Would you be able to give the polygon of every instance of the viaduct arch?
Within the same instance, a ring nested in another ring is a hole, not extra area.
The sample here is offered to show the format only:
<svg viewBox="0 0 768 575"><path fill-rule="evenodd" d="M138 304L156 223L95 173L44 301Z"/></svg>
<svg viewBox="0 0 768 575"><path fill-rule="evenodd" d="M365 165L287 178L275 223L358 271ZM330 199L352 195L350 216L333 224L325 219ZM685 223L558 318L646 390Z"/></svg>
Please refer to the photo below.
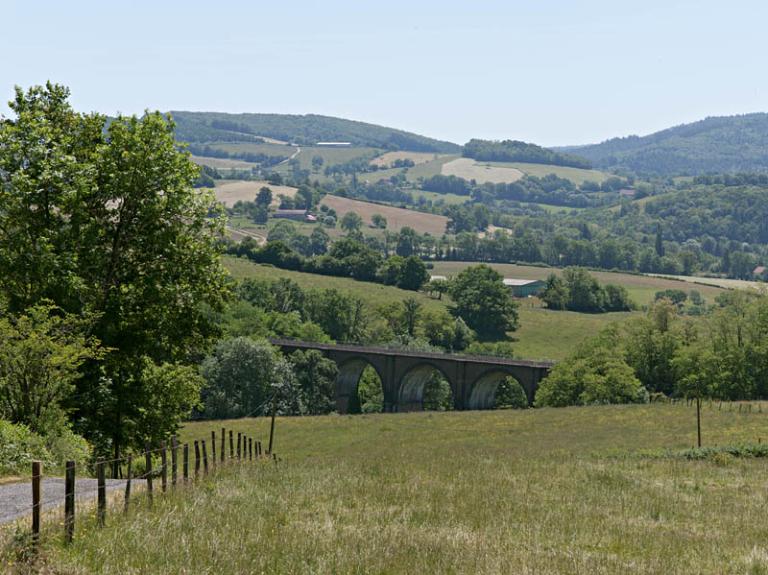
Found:
<svg viewBox="0 0 768 575"><path fill-rule="evenodd" d="M339 371L336 383L336 400L338 413L347 413L362 372L368 364L377 372L382 383L385 412L413 411L422 409L424 386L435 370L444 377L451 386L455 410L480 409L491 409L494 405L496 389L505 377L511 376L520 384L532 405L540 381L549 373L553 363L545 361L516 360L498 357L444 354L352 345L341 345L276 339L271 342L285 352L312 349L318 350L337 364Z"/></svg>

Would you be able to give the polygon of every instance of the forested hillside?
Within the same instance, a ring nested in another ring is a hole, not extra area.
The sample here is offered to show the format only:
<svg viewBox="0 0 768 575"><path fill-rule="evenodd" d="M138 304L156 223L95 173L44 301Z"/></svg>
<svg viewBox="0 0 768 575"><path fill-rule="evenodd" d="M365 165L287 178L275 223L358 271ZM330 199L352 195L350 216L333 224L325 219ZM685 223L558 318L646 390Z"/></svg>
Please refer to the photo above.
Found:
<svg viewBox="0 0 768 575"><path fill-rule="evenodd" d="M710 117L700 121L673 127L644 137L632 136L611 139L595 145L562 148L561 150L577 154L590 160L598 167L609 169L625 169L640 175L691 175L745 172L768 172L768 113L754 113L745 115L722 117Z"/></svg>
<svg viewBox="0 0 768 575"><path fill-rule="evenodd" d="M529 143L513 140L495 141L472 139L464 146L463 155L477 160L486 161L509 162L525 162L590 169L592 164L584 158L571 154L561 153Z"/></svg>
<svg viewBox="0 0 768 575"><path fill-rule="evenodd" d="M454 143L433 139L408 132L362 122L314 114L302 115L272 114L232 114L213 112L197 112L171 111L176 125L177 140L189 142L260 142L262 137L271 138L301 145L313 145L319 142L348 142L355 146L373 147L382 149L440 153L457 153L462 148Z"/></svg>

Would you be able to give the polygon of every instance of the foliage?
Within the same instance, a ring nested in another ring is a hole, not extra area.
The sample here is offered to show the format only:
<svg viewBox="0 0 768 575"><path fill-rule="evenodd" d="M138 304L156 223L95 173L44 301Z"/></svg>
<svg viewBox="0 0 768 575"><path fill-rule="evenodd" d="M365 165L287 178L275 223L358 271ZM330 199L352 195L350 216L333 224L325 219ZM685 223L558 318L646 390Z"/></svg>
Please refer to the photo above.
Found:
<svg viewBox="0 0 768 575"><path fill-rule="evenodd" d="M505 338L508 331L514 331L518 326L518 318L517 305L511 297L508 289L504 285L500 274L488 266L483 264L466 268L451 282L450 295L454 302L451 310L454 315L460 318L482 338Z"/></svg>
<svg viewBox="0 0 768 575"><path fill-rule="evenodd" d="M548 164L581 168L592 168L589 160L575 155L557 152L532 144L514 140L494 141L472 139L463 147L463 156L483 161L516 162L527 162L541 164Z"/></svg>
<svg viewBox="0 0 768 575"><path fill-rule="evenodd" d="M622 286L612 284L600 285L598 281L583 268L575 267L570 267L563 270L562 277L552 274L548 277L546 287L541 296L549 309L585 312L604 312L629 311L635 308L635 304L630 300L627 290Z"/></svg>
<svg viewBox="0 0 768 575"><path fill-rule="evenodd" d="M402 131L366 123L320 115L254 114L235 114L175 111L171 113L177 125L177 138L182 141L195 142L210 142L214 141L233 142L239 141L250 142L259 141L258 135L305 145L314 145L318 142L339 141L349 142L356 146L366 146L394 150L405 150L421 152L455 153L460 149L457 145Z"/></svg>
<svg viewBox="0 0 768 575"><path fill-rule="evenodd" d="M648 393L631 368L615 350L616 333L612 330L608 330L599 337L582 345L573 356L555 366L541 384L536 396L536 406L561 407L571 405L608 404L617 403L639 403L647 401Z"/></svg>
<svg viewBox="0 0 768 575"><path fill-rule="evenodd" d="M87 360L94 360L103 356L97 341L84 335L89 323L78 317L70 314L62 314L61 310L49 303L41 303L18 315L0 317L0 417L15 423L25 424L34 432L41 434L54 434L67 426L67 405L80 375L80 369Z"/></svg>
<svg viewBox="0 0 768 575"><path fill-rule="evenodd" d="M521 386L514 378L508 377L503 380L498 386L495 395L495 409L526 409L530 407L527 396Z"/></svg>
<svg viewBox="0 0 768 575"><path fill-rule="evenodd" d="M0 419L0 475L24 472L28 472L32 461L42 461L44 465L62 466L66 460L72 460L79 464L87 462L90 456L90 448L83 438L74 434L70 429L63 428L45 437L32 431L25 424L16 424Z"/></svg>
<svg viewBox="0 0 768 575"><path fill-rule="evenodd" d="M124 446L140 439L129 432L126 423L143 417L139 410L154 408L154 398L146 395L150 388L142 379L145 357L157 365L189 361L216 333L206 309L220 309L225 292L225 274L219 263L218 242L224 229L211 192L192 188L199 171L173 139L173 124L159 113L113 118L107 127L104 116L76 114L68 104L68 89L50 84L24 92L18 89L11 107L14 117L0 122L0 269L0 290L14 314L48 298L68 314L90 314L96 318L89 333L111 351L102 359L90 361L76 387L81 399L73 416L81 429L102 450Z"/></svg>
<svg viewBox="0 0 768 575"><path fill-rule="evenodd" d="M295 351L289 359L296 377L299 390L301 394L300 403L303 407L302 414L317 415L326 414L335 410L335 384L338 368L333 361L324 357L320 351L316 350Z"/></svg>

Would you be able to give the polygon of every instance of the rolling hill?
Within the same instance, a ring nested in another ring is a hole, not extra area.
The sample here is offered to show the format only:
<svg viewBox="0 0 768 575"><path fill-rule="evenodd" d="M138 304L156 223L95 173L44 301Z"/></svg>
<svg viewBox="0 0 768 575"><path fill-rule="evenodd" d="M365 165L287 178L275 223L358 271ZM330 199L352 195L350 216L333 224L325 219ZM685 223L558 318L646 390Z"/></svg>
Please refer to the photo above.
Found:
<svg viewBox="0 0 768 575"><path fill-rule="evenodd" d="M588 159L597 167L605 169L627 169L639 175L660 175L664 176L746 172L768 172L768 113L753 113L743 115L707 118L703 120L670 128L642 137L636 135L612 139L593 145L564 147L559 149Z"/></svg>
<svg viewBox="0 0 768 575"><path fill-rule="evenodd" d="M348 142L354 146L419 152L442 153L458 153L462 149L459 145L404 131L368 123L315 114L299 115L275 114L233 114L213 112L170 111L176 123L177 140L193 143L210 142L248 142L257 143L267 138L302 145L313 145L319 142Z"/></svg>

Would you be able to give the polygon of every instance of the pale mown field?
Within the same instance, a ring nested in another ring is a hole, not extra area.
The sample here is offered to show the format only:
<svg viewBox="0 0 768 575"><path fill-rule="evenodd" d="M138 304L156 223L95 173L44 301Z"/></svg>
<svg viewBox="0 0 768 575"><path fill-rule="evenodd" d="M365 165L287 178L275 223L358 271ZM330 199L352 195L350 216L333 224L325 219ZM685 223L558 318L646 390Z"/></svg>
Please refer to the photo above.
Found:
<svg viewBox="0 0 768 575"><path fill-rule="evenodd" d="M445 216L420 212L411 210L335 196L329 194L322 199L321 203L335 210L340 220L346 212L353 211L361 216L366 225L370 225L372 216L378 213L387 219L387 230L396 231L406 226L410 227L420 233L429 233L435 236L441 236L445 233L448 220Z"/></svg>
<svg viewBox="0 0 768 575"><path fill-rule="evenodd" d="M101 530L82 524L71 547L48 541L42 556L51 573L369 574L432 573L500 574L758 574L768 572L768 466L765 459L740 459L722 454L696 462L679 455L695 441L694 410L684 405L655 405L512 411L278 418L275 447L281 461L235 467L177 496L156 499L154 510L139 509L126 518L117 515ZM767 432L768 416L765 405L743 414L704 406L704 439L709 446L755 441ZM186 425L182 440L205 438L223 425L265 440L269 429L266 418Z"/></svg>
<svg viewBox="0 0 768 575"><path fill-rule="evenodd" d="M253 202L262 187L267 187L271 189L273 195L272 206L278 206L280 202L278 195L282 195L293 197L298 189L294 187L279 185L273 185L266 181L249 181L217 180L214 191L216 199L227 207L232 207L237 201L248 201Z"/></svg>
<svg viewBox="0 0 768 575"><path fill-rule="evenodd" d="M522 178L525 174L520 170L510 167L501 167L484 163L480 163L470 158L458 158L442 165L441 170L442 174L448 176L452 175L463 178L467 180L475 180L479 183L512 183Z"/></svg>
<svg viewBox="0 0 768 575"><path fill-rule="evenodd" d="M412 160L416 165L428 162L437 158L439 154L422 152L396 151L391 152L387 152L371 160L370 164L373 165L387 167L391 166L396 160Z"/></svg>

